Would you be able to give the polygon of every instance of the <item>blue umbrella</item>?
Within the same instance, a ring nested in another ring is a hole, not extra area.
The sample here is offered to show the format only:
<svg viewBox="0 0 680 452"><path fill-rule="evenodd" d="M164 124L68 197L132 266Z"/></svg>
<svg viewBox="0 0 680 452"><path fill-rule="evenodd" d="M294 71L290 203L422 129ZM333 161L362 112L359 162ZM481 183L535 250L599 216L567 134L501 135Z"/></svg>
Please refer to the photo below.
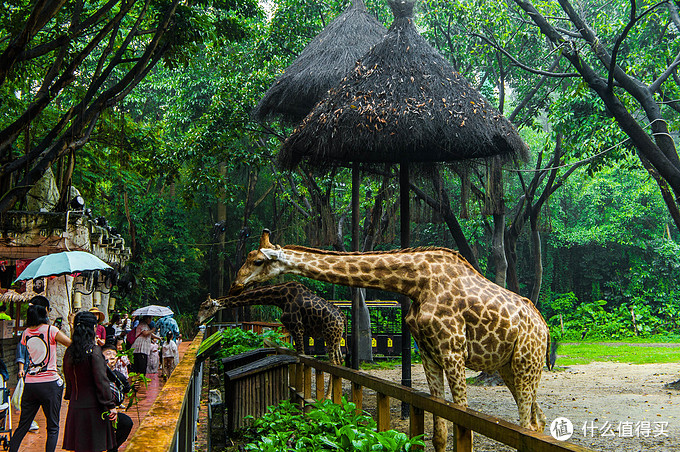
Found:
<svg viewBox="0 0 680 452"><path fill-rule="evenodd" d="M14 282L24 280L41 278L49 276L57 276L70 274L79 272L99 270L108 270L113 268L97 257L87 252L81 251L67 251L43 256L36 259L27 266Z"/></svg>

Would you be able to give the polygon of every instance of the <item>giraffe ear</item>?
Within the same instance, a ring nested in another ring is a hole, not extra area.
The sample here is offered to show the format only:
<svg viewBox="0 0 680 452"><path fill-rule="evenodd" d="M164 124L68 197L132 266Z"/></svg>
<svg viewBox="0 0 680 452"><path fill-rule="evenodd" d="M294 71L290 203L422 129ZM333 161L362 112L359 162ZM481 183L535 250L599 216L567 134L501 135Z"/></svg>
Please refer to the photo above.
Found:
<svg viewBox="0 0 680 452"><path fill-rule="evenodd" d="M282 253L281 249L260 248L260 252L269 260L279 260L282 255Z"/></svg>
<svg viewBox="0 0 680 452"><path fill-rule="evenodd" d="M270 233L269 229L264 229L261 236L260 243L260 248L274 248L269 239Z"/></svg>

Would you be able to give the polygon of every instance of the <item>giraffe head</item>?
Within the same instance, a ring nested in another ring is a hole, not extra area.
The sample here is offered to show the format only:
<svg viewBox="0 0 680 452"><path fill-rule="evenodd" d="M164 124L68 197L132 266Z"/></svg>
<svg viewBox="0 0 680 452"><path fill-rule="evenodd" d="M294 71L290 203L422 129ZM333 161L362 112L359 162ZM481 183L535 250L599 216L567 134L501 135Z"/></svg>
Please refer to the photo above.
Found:
<svg viewBox="0 0 680 452"><path fill-rule="evenodd" d="M266 281L284 272L284 266L280 259L282 256L282 250L281 246L272 244L269 240L270 231L264 228L260 241L259 248L250 252L247 257L246 261L237 273L236 277L230 288L229 295L239 295L246 287L255 283Z"/></svg>
<svg viewBox="0 0 680 452"><path fill-rule="evenodd" d="M207 298L201 305L199 309L198 318L198 324L202 324L209 318L213 316L221 307L217 301L211 298L209 293Z"/></svg>

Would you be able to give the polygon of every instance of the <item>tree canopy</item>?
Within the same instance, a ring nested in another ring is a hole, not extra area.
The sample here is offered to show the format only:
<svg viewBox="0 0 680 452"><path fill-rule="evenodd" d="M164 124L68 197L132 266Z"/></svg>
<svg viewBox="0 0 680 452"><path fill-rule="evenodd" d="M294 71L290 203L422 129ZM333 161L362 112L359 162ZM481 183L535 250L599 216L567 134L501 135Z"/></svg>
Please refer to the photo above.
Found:
<svg viewBox="0 0 680 452"><path fill-rule="evenodd" d="M262 124L252 119L251 110L304 47L349 5L347 0L324 2L277 0L262 5L248 0L221 2L146 1L54 2L16 0L0 13L0 212L25 208L25 192L51 167L62 195L59 208L66 209L69 185L79 189L96 215L105 216L134 250L127 273L137 284L122 300L123 306L136 306L151 300L166 301L181 312L194 312L207 293L220 297L264 226L274 231L276 242L349 249L350 172L340 168L321 175L305 163L293 171L282 171L275 165L281 144L293 131L289 123ZM632 305L652 329L675 328L671 319L680 309L677 254L679 229L680 161L676 150L679 99L680 26L677 1L586 2L520 0L457 2L422 0L416 5L415 23L421 35L515 126L531 151L528 163L518 167L495 164L418 167L411 184L412 245L456 247L487 277L533 299L549 318L584 305L581 313L603 310L621 319L621 329L627 329ZM397 175L392 168L375 165L361 177L362 240L366 250L399 247ZM365 6L387 28L392 20L385 2L368 0ZM304 281L328 299L347 298L346 289ZM391 297L369 291L369 297Z"/></svg>

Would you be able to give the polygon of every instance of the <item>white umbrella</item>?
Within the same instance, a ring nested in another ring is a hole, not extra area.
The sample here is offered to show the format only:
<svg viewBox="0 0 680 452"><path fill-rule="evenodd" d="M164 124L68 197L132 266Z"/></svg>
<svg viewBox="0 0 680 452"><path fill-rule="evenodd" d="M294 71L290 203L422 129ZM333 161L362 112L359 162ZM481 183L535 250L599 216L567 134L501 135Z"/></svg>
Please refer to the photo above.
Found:
<svg viewBox="0 0 680 452"><path fill-rule="evenodd" d="M135 316L154 316L152 317L160 316L164 316L174 314L174 312L168 307L161 306L157 305L150 305L137 309L130 315Z"/></svg>

